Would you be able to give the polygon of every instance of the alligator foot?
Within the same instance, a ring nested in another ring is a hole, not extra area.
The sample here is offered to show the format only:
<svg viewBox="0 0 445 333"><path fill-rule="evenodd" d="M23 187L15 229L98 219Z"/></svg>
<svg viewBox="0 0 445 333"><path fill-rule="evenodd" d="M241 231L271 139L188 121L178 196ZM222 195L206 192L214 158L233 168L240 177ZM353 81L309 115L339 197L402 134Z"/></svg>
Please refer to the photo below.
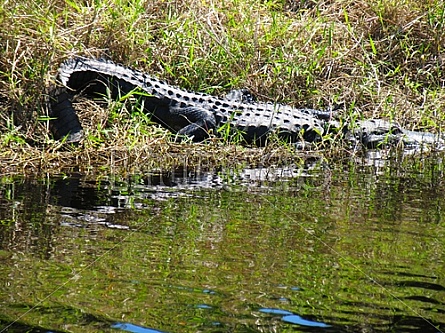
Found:
<svg viewBox="0 0 445 333"><path fill-rule="evenodd" d="M215 117L213 113L203 108L197 107L189 107L177 109L178 108L171 107L169 112L170 112L172 116L182 118L188 123L180 129L176 134L180 137L184 136L190 138L195 142L199 142L203 141L209 137L209 133L216 130L216 121Z"/></svg>

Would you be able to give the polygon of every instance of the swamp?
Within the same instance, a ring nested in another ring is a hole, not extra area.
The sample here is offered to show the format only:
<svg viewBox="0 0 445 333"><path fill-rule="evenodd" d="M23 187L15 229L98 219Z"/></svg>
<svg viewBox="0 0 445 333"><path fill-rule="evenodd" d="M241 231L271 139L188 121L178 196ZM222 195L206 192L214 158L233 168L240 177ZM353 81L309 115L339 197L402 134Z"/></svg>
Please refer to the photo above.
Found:
<svg viewBox="0 0 445 333"><path fill-rule="evenodd" d="M444 150L433 147L412 150L402 146L364 149L343 141L341 135L326 134L318 145L299 150L274 138L263 148L244 144L237 137L220 135L202 143L180 142L125 99L75 97L73 101L86 135L76 145L54 139L49 130L48 96L60 64L69 57L80 56L108 59L142 71L185 89L221 96L233 89L248 88L259 100L321 110L342 104L340 121L375 118L396 122L406 129L442 135L445 122L445 3L441 0L298 0L133 0L0 0L0 333L101 332L169 333L184 332L445 332L445 221L442 215L445 192Z"/></svg>

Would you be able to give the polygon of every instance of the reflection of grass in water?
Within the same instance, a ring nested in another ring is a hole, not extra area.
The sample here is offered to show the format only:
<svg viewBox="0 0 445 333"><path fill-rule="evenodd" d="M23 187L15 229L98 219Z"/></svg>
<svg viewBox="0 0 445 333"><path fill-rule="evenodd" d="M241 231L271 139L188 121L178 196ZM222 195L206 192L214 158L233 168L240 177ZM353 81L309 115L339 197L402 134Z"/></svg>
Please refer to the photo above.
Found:
<svg viewBox="0 0 445 333"><path fill-rule="evenodd" d="M0 99L2 162L38 169L41 164L48 170L62 164L94 165L109 168L120 160L133 167L142 164L162 166L175 160L159 158L168 155L169 139L163 130L149 128L146 118L126 116L129 111L122 112L123 117L109 117L109 111L91 103L79 105L84 123L89 123L87 140L79 146L61 152L59 144L51 141L47 136L43 95L61 61L72 54L110 58L147 72L188 89L221 95L233 88L248 87L263 100L278 101L302 107L308 106L320 109L345 101L351 117L357 117L352 108L360 112L359 117L381 117L395 120L408 128L440 130L443 122L444 95L442 87L445 79L440 59L444 40L444 4L438 0L426 3L410 0L402 1L346 1L312 2L233 0L220 3L207 3L200 1L128 1L108 0L94 3L6 2L0 10L2 56L0 60ZM28 146L30 140L37 141L37 150ZM209 149L212 155L212 148L200 147L196 151ZM152 155L149 149L162 152Z"/></svg>
<svg viewBox="0 0 445 333"><path fill-rule="evenodd" d="M17 184L8 201L13 207L9 210L2 209L3 218L14 219L15 224L2 229L2 238L12 256L5 256L0 276L5 282L0 297L3 313L12 318L43 300L22 322L61 330L65 329L97 332L109 328L104 323L120 321L124 314L125 322L172 332L183 331L191 332L210 330L211 322L219 322L228 327L239 325L253 329L273 323L283 330L290 328L273 314L261 313L261 308L286 310L306 320L340 326L349 325L351 332L358 332L360 327L384 331L390 328L428 327L421 315L434 322L441 322L443 307L440 277L444 274L442 262L444 229L440 222L443 200L438 194L445 190L443 182L437 180L439 161L406 159L393 162L400 167L396 173L393 164L378 171L373 167L342 164L288 180L287 185L269 183L267 189L257 186L220 190L199 188L179 196L157 200L137 196L137 188L129 184L144 183L142 178L129 179L123 176L105 181L85 177L79 182L86 188L94 187L99 198L116 197L120 188L127 195L131 187L135 205L144 209L121 209L107 215L100 203L102 218L116 225L129 225L129 230L108 229L92 220L83 227L60 226L67 216L89 215L89 210L67 210L53 204L56 183L5 180L2 184ZM209 304L211 309L198 308L196 304Z"/></svg>

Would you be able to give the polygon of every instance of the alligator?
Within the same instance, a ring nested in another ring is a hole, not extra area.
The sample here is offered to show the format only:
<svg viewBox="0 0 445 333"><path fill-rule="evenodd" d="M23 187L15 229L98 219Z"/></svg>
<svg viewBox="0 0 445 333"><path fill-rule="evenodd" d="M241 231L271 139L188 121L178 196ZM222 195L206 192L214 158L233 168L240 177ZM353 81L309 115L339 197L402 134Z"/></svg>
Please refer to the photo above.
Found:
<svg viewBox="0 0 445 333"><path fill-rule="evenodd" d="M264 146L272 134L287 142L296 144L320 142L328 132L342 133L348 141L355 144L359 143L368 148L374 148L383 144L401 144L418 147L425 144L438 146L444 143L442 138L432 133L411 131L404 129L395 123L379 119L361 120L343 124L335 119L338 109L318 110L307 108L295 108L278 103L260 102L246 89L233 90L224 97L217 97L207 94L188 91L169 84L140 71L125 67L108 60L91 58L75 57L67 60L61 64L57 77L58 87L50 91L49 114L51 118L50 127L55 139L65 138L69 142L80 141L83 135L83 129L72 103L73 96L80 93L92 96L109 96L114 99L130 94L138 95L140 107L150 115L153 121L176 134L178 138L189 138L196 142L205 141L212 133L216 135L221 127L226 126L240 134L246 143Z"/></svg>

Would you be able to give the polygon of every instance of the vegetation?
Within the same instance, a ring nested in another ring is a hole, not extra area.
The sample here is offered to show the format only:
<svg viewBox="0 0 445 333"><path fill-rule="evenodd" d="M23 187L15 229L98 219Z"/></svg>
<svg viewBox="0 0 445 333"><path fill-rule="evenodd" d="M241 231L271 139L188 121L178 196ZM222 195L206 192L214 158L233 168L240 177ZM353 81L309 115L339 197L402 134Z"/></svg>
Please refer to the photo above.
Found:
<svg viewBox="0 0 445 333"><path fill-rule="evenodd" d="M445 7L442 0L415 1L411 0L323 0L319 1L251 0L200 1L196 0L140 0L68 1L54 0L19 1L3 0L0 12L0 165L2 173L17 170L58 170L66 167L104 169L109 170L115 167L130 171L142 166L150 168L180 163L229 164L243 160L247 163L275 163L298 154L277 143L267 151L214 142L206 145L175 144L170 140L169 134L152 125L147 117L127 108L125 101L109 101L108 107L79 99L78 108L87 130L87 139L80 145L71 147L51 139L47 129L45 94L52 83L60 62L73 55L103 57L146 71L171 83L188 89L215 94L223 94L233 88L247 87L262 100L273 100L301 107L324 108L344 101L350 114L344 116L385 118L399 121L404 127L440 131L444 123L444 84Z"/></svg>

